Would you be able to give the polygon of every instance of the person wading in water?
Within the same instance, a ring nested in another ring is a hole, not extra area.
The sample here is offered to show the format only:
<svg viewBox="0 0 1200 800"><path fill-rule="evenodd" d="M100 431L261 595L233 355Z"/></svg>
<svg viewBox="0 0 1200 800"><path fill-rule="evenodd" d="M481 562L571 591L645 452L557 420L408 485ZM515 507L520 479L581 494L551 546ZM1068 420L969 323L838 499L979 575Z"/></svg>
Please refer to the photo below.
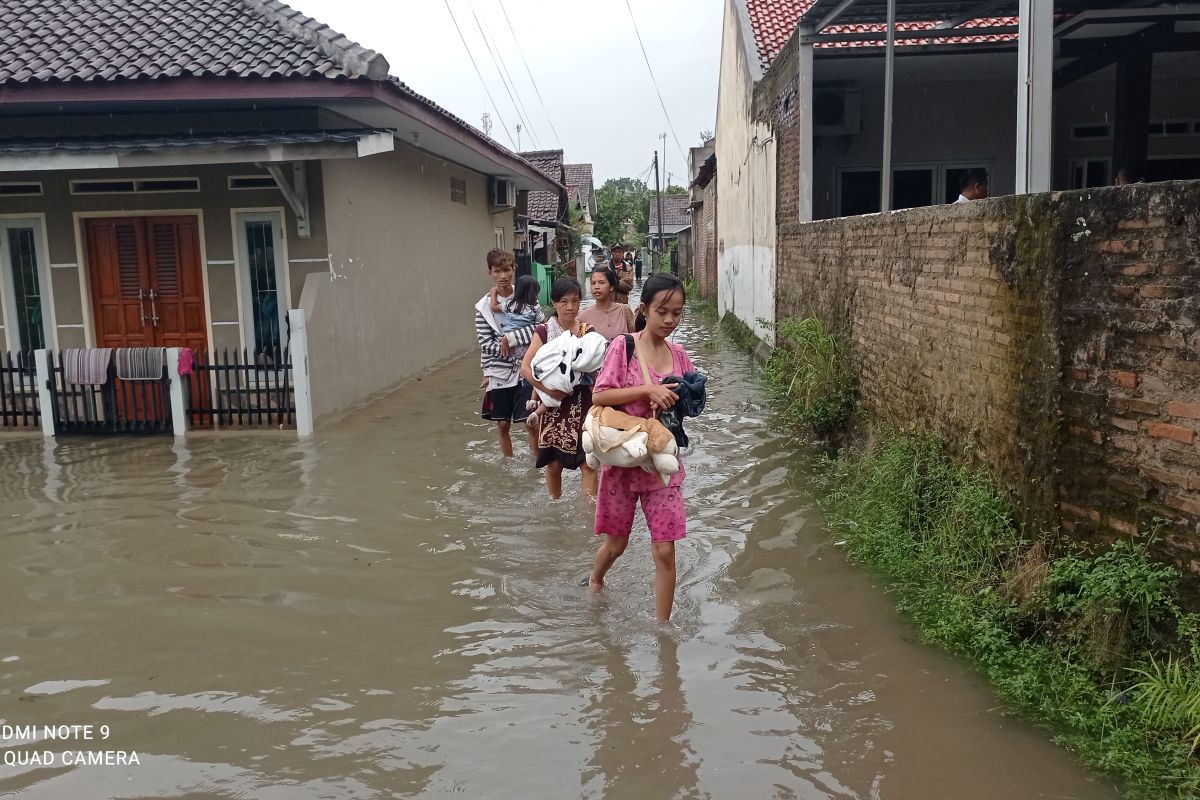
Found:
<svg viewBox="0 0 1200 800"><path fill-rule="evenodd" d="M535 388L561 401L560 407L541 407L536 413L540 426L537 467L546 469L545 479L550 498L559 499L562 493L562 471L566 469L580 470L583 490L590 498L596 495L596 472L586 465L582 441L583 424L592 405L590 385L579 385L572 394L547 389L534 377L531 365L540 347L565 333L582 336L588 326L578 319L582 288L574 277L561 277L554 281L551 290L551 298L557 314L544 325L538 325L521 365L521 375Z"/></svg>
<svg viewBox="0 0 1200 800"><path fill-rule="evenodd" d="M623 334L634 332L634 317L632 309L626 304L615 302L615 294L619 287L619 277L610 267L593 271L590 280L591 293L596 303L579 314L579 319L587 324L610 341Z"/></svg>
<svg viewBox="0 0 1200 800"><path fill-rule="evenodd" d="M686 516L681 486L686 473L681 460L680 469L664 488L658 477L638 467L602 466L594 530L596 535L605 537L597 552L588 585L594 592L603 589L605 575L627 546L639 501L651 535L651 546L655 569L655 605L658 621L668 621L672 611L676 579L675 541L686 536ZM620 341L610 348L594 385L593 404L600 406L619 407L632 416L652 418L659 412L673 407L679 397L660 382L668 375L681 376L696 369L682 346L668 341L681 321L686 297L681 281L670 273L655 273L644 282L639 310L646 318L645 330L636 335L636 352L631 358ZM644 359L651 381L644 381L640 359Z"/></svg>

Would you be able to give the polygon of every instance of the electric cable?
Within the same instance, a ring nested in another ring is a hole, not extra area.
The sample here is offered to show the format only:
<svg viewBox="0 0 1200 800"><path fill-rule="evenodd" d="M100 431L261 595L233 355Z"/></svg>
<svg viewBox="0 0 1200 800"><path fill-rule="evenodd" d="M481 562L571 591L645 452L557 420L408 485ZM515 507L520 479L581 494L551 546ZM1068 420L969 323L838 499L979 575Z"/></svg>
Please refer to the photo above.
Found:
<svg viewBox="0 0 1200 800"><path fill-rule="evenodd" d="M449 13L475 71L499 121L515 151L518 147L512 134L504 120L485 82L463 33L451 8L448 0L444 0L448 13Z"/></svg>
<svg viewBox="0 0 1200 800"><path fill-rule="evenodd" d="M512 103L520 121L528 131L536 149L541 147L535 130L527 118L527 111L523 115L524 107L515 88L515 84L510 86L511 76L506 77L508 73L507 68L503 64L503 59L499 52L498 45L494 48L473 3L469 6L482 38L495 67L498 75Z"/></svg>
<svg viewBox="0 0 1200 800"><path fill-rule="evenodd" d="M555 128L550 114L547 109L543 98L537 83L533 76L523 51L517 38L516 32L507 14L503 0L500 0L500 6L518 52L525 66L527 73L534 88L542 108L544 114L555 138L556 143L561 144L561 138Z"/></svg>
<svg viewBox="0 0 1200 800"><path fill-rule="evenodd" d="M630 4L630 0L625 0L628 12L632 21L636 36L649 73L669 128L676 143L679 154L685 164L687 160L666 107L663 97L652 68Z"/></svg>

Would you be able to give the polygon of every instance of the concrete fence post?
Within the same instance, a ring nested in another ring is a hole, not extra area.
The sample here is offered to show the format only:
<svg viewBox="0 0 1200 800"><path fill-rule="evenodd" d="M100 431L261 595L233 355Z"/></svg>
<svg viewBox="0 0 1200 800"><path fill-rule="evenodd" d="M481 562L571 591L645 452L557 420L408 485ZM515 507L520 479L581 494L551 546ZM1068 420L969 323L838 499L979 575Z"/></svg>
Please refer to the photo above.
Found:
<svg viewBox="0 0 1200 800"><path fill-rule="evenodd" d="M184 399L183 381L179 371L179 355L181 347L166 348L167 367L170 384L170 393L171 413L174 436L179 437L185 436L187 428L186 407Z"/></svg>
<svg viewBox="0 0 1200 800"><path fill-rule="evenodd" d="M302 438L311 436L314 429L308 352L308 342L306 324L306 315L304 309L292 309L287 312L290 329L290 340L289 345L293 374L293 384L295 400L297 435Z"/></svg>
<svg viewBox="0 0 1200 800"><path fill-rule="evenodd" d="M35 353L35 368L42 430L45 437L55 437L55 411L52 394L50 390L51 371L49 365L48 350L39 348Z"/></svg>

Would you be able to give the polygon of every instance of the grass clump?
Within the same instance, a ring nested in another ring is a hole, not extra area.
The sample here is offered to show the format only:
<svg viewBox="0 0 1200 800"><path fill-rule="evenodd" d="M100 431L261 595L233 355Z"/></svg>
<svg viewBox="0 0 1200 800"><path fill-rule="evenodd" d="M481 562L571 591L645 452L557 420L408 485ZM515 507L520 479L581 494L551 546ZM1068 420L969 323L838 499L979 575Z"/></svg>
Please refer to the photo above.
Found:
<svg viewBox="0 0 1200 800"><path fill-rule="evenodd" d="M1179 571L1154 561L1143 543L1120 541L1097 554L1071 550L1055 553L1056 545L1028 535L1017 523L1008 504L984 475L953 464L935 440L916 436L890 436L868 450L844 455L832 464L832 489L824 502L831 526L853 559L883 573L890 581L900 608L914 619L926 640L974 662L1012 708L1055 730L1057 740L1077 751L1088 764L1124 778L1131 798L1192 798L1200 795L1200 626L1196 615L1182 612L1178 603Z"/></svg>
<svg viewBox="0 0 1200 800"><path fill-rule="evenodd" d="M702 297L697 283L694 279L690 279L683 282L686 295L688 299L688 303L692 310L699 314L712 317L718 315L718 308L714 299L706 298Z"/></svg>
<svg viewBox="0 0 1200 800"><path fill-rule="evenodd" d="M820 437L827 437L846 428L855 407L855 394L850 370L842 346L818 318L791 318L775 324L776 346L764 368L762 376L767 388L779 404L784 424L808 430Z"/></svg>

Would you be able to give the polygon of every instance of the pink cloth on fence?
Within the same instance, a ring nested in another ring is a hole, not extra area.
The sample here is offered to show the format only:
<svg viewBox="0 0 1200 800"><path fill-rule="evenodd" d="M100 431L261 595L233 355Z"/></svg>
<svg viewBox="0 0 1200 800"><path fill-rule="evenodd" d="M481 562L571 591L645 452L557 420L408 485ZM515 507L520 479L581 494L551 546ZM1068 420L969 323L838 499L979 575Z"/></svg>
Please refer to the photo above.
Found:
<svg viewBox="0 0 1200 800"><path fill-rule="evenodd" d="M191 375L194 371L195 356L193 350L185 347L180 349L178 361L178 372L180 376Z"/></svg>

